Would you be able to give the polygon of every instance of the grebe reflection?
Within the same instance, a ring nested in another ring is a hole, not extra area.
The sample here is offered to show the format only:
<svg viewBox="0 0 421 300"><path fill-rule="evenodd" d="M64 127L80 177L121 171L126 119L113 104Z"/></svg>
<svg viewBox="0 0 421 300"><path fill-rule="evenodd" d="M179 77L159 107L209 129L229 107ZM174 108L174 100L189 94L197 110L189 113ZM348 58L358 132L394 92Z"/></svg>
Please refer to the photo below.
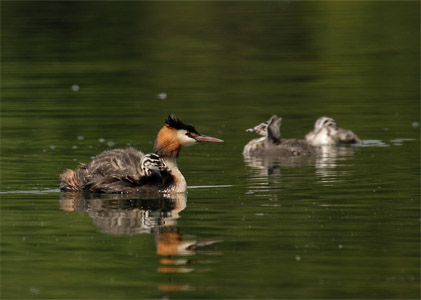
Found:
<svg viewBox="0 0 421 300"><path fill-rule="evenodd" d="M159 260L163 266L158 268L158 272L171 273L193 271L198 271L198 269L183 267L183 265L195 264L192 260L178 257L194 256L198 253L205 255L219 255L218 251L203 250L203 247L219 242L218 240L207 241L185 240L177 223L181 211L186 208L187 198L187 194L183 193L156 195L149 198L142 197L131 194L85 194L77 192L61 193L60 203L61 209L69 212L76 211L86 214L92 218L95 225L99 227L101 232L108 234L117 235L152 234L155 235L156 253L163 257Z"/></svg>

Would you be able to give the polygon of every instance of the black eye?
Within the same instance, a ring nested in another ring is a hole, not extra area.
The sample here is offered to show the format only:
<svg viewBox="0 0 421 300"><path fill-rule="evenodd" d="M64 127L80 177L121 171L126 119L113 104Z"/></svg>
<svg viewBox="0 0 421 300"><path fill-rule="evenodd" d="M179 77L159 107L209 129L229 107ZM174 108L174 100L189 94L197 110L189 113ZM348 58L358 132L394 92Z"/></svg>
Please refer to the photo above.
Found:
<svg viewBox="0 0 421 300"><path fill-rule="evenodd" d="M191 137L192 137L192 135L189 131L188 133L187 131L186 136Z"/></svg>

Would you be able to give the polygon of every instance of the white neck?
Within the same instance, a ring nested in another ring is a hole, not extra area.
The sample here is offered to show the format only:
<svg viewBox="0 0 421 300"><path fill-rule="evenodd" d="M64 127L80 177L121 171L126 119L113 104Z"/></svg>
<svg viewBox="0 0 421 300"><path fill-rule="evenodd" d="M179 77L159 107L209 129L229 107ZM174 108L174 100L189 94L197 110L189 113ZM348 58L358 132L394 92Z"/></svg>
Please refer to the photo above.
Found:
<svg viewBox="0 0 421 300"><path fill-rule="evenodd" d="M179 193L186 192L187 190L187 185L186 181L184 177L178 168L177 164L176 159L175 157L164 157L163 159L167 167L171 169L171 175L173 176L174 180L174 185L168 188L169 189L164 192L170 192Z"/></svg>

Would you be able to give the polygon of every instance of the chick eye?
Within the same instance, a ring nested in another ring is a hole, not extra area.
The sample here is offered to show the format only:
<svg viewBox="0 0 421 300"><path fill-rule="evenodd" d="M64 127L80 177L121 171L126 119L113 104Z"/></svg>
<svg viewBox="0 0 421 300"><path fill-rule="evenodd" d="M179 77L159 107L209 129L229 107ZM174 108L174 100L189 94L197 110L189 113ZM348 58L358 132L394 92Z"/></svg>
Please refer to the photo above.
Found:
<svg viewBox="0 0 421 300"><path fill-rule="evenodd" d="M189 137L192 137L192 134L189 132L188 131L185 135Z"/></svg>

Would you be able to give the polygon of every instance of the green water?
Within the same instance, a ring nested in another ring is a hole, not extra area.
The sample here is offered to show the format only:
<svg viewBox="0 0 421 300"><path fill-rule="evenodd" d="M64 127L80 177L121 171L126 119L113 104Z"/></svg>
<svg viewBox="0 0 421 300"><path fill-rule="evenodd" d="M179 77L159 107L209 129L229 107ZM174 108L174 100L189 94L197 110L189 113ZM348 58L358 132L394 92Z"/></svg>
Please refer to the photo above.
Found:
<svg viewBox="0 0 421 300"><path fill-rule="evenodd" d="M325 1L297 2L22 2L1 2L1 299L143 299L147 298L292 299L420 299L420 111L419 2L368 1L348 2ZM199 132L226 140L223 144L205 144L183 149L178 162L189 186L188 195L173 198L60 194L58 174L107 149L132 146L150 152L156 135L168 113L176 113L183 121L194 124ZM273 113L283 117L282 137L303 139L318 117L325 115L335 118L342 127L352 129L365 142L364 146L335 148L309 159L245 159L240 152L253 135L244 130L268 119Z"/></svg>

